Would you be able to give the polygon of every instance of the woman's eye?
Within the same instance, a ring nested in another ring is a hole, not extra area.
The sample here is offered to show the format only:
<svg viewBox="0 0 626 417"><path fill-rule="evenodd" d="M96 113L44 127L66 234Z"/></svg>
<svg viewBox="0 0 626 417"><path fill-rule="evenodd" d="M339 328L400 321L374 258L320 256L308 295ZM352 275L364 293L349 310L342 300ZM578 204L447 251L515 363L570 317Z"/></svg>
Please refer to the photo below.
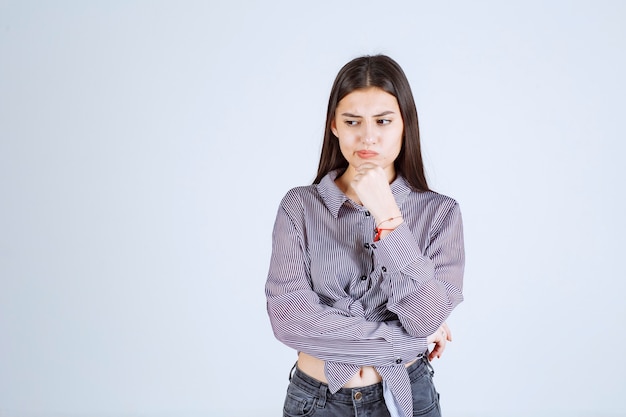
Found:
<svg viewBox="0 0 626 417"><path fill-rule="evenodd" d="M392 120L386 119L380 119L376 122L380 125L386 125L392 122L390 121Z"/></svg>
<svg viewBox="0 0 626 417"><path fill-rule="evenodd" d="M345 123L347 126L354 126L358 125L358 121L352 120L346 120Z"/></svg>

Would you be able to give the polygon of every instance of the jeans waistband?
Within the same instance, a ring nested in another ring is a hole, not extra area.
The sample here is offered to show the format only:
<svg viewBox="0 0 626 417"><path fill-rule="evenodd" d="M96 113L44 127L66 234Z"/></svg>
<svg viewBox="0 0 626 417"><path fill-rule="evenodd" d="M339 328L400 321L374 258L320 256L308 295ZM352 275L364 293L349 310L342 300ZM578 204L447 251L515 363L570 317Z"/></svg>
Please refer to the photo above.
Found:
<svg viewBox="0 0 626 417"><path fill-rule="evenodd" d="M379 401L383 399L383 383L378 383L364 387L346 388L341 388L334 394L330 392L328 385L308 375L295 366L295 369L290 378L291 382L299 388L313 395L320 394L329 400L342 403L351 404L355 398L359 399L363 403ZM427 357L426 353L407 368L409 375L424 366L429 366Z"/></svg>

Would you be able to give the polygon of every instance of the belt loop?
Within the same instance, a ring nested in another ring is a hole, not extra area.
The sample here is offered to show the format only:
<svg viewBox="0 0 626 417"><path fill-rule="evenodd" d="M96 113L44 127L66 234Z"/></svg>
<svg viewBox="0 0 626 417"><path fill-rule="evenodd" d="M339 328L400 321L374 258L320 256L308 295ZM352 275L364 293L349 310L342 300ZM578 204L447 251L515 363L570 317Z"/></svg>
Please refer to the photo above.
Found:
<svg viewBox="0 0 626 417"><path fill-rule="evenodd" d="M434 369L429 359L428 353L423 356L423 359L430 372L431 377L434 376Z"/></svg>
<svg viewBox="0 0 626 417"><path fill-rule="evenodd" d="M319 399L317 403L317 407L320 408L324 408L326 403L328 390L328 386L325 384L321 384L320 386L319 395Z"/></svg>
<svg viewBox="0 0 626 417"><path fill-rule="evenodd" d="M297 366L297 361L295 362L289 373L289 380L291 383L292 378Z"/></svg>

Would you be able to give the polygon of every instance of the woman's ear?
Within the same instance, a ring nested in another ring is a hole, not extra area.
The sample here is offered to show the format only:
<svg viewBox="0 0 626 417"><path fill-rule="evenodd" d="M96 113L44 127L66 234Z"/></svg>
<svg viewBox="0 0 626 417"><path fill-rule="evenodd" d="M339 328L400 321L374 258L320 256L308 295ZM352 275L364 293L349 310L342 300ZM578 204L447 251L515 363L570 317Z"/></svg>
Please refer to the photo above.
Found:
<svg viewBox="0 0 626 417"><path fill-rule="evenodd" d="M331 125L330 125L332 133L338 138L338 133L336 125L336 122L334 118L331 121Z"/></svg>

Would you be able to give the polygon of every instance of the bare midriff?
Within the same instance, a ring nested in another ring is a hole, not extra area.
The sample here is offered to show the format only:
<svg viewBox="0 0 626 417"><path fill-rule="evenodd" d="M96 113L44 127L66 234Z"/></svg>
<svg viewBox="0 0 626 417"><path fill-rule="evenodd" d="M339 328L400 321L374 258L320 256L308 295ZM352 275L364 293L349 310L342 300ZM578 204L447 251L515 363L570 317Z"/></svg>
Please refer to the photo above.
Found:
<svg viewBox="0 0 626 417"><path fill-rule="evenodd" d="M324 370L325 365L324 361L302 352L300 352L298 358L297 365L299 370L321 382L328 383ZM347 388L353 388L362 387L375 384L381 382L382 378L373 366L364 366L342 387ZM416 361L414 360L404 365L408 367Z"/></svg>

